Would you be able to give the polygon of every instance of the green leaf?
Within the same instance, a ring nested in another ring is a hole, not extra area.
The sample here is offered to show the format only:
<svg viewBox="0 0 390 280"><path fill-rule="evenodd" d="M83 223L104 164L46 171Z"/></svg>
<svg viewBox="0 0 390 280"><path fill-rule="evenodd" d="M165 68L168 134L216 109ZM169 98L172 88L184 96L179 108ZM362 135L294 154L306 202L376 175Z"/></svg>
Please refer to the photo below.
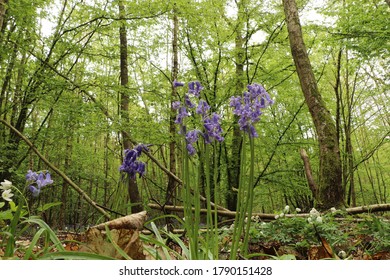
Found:
<svg viewBox="0 0 390 280"><path fill-rule="evenodd" d="M53 207L58 206L62 204L62 202L51 202L53 203L49 203L42 205L44 206L39 206L37 209L38 211L43 212Z"/></svg>
<svg viewBox="0 0 390 280"><path fill-rule="evenodd" d="M21 223L32 223L37 224L40 228L44 228L48 233L51 241L54 245L57 250L61 252L66 250L62 247L62 243L58 238L54 232L50 227L49 225L48 225L42 220L38 218L30 218L26 220Z"/></svg>
<svg viewBox="0 0 390 280"><path fill-rule="evenodd" d="M44 233L46 229L44 228L40 228L34 236L32 240L30 245L26 251L25 256L24 254L24 259L26 260L30 259L30 258L32 254L33 250L42 234Z"/></svg>
<svg viewBox="0 0 390 280"><path fill-rule="evenodd" d="M13 216L12 211L10 210L6 210L8 211L4 211L0 212L0 220L12 220Z"/></svg>
<svg viewBox="0 0 390 280"><path fill-rule="evenodd" d="M6 204L4 202L0 202L0 208L1 208Z"/></svg>
<svg viewBox="0 0 390 280"><path fill-rule="evenodd" d="M81 252L76 252L65 251L61 252L57 252L47 253L38 258L41 260L114 260L116 259L107 256L99 255L91 253Z"/></svg>
<svg viewBox="0 0 390 280"><path fill-rule="evenodd" d="M16 212L17 208L16 204L12 201L9 202L9 203L11 211L14 212Z"/></svg>

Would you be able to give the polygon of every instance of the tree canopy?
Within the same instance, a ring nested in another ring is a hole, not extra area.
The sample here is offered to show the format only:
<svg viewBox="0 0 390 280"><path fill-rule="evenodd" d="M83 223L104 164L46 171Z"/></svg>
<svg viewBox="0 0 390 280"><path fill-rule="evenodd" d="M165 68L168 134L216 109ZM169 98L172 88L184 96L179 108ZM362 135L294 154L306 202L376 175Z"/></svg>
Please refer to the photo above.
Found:
<svg viewBox="0 0 390 280"><path fill-rule="evenodd" d="M11 125L29 140L42 155L103 209L122 214L130 213L135 203L146 209L151 202L163 205L167 202L180 204L179 188L167 188L171 174L181 180L182 147L175 145L175 153L170 153L172 142L179 143L181 138L178 129L172 131L172 101L184 101L183 91L171 88L175 79L180 82L199 81L203 88L201 96L220 117L224 141L214 143L209 150L212 162L194 170L200 181L200 196L206 197L206 173L211 176L210 180L222 195L212 197L213 203L229 209L238 188L234 180L239 172L249 175L249 167L238 169L243 137L229 104L231 97L241 95L249 84L260 83L275 103L265 110L256 126L258 137L254 143L254 211L269 213L288 205L308 211L317 203L309 186L300 152L303 148L307 152L314 181L319 183L321 155L318 144L319 136L305 100L290 49L286 19L282 1L217 0L213 1L168 1L150 0L92 1L56 0L46 1L0 0L0 119ZM305 0L297 3L304 41L318 88L335 127L341 162L341 185L345 206L354 206L389 202L390 166L390 113L388 108L389 92L389 5L383 0L325 1L319 6L315 1ZM45 213L46 220L56 226L95 224L101 215L59 174L52 174L53 184L35 197L29 192L25 177L28 170L52 170L16 132L0 122L0 181L10 180L29 196L29 202L35 211L47 202L62 201L60 209L52 208ZM131 201L123 174L119 170L126 150L140 143L148 144L145 175L134 178L141 200ZM124 84L121 68L121 33L126 35L127 80ZM175 27L177 34L175 50L173 38ZM205 160L200 153L195 156L201 162ZM168 198L167 191L173 192L173 200ZM197 122L194 116L190 116L190 122ZM175 51L178 64L174 67ZM175 168L169 167L174 158ZM130 143L124 146L127 136ZM122 106L126 97L127 107Z"/></svg>

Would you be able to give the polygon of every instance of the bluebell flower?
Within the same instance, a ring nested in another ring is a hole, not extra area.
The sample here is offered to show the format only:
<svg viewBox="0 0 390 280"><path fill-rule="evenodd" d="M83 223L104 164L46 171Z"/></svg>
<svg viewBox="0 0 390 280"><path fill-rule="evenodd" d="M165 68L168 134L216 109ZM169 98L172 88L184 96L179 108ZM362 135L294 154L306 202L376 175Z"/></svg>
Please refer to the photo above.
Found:
<svg viewBox="0 0 390 280"><path fill-rule="evenodd" d="M181 104L181 102L179 101L175 101L173 102L172 103L172 107L174 110L178 110L180 108Z"/></svg>
<svg viewBox="0 0 390 280"><path fill-rule="evenodd" d="M255 123L259 121L262 114L261 110L273 104L273 100L271 99L269 95L266 91L263 86L255 83L247 86L248 91L243 93L243 97L232 97L230 100L230 106L234 108L233 113L240 117L238 122L240 129L248 133L250 137L258 137L258 134L254 126Z"/></svg>
<svg viewBox="0 0 390 280"><path fill-rule="evenodd" d="M203 117L207 115L209 110L210 110L210 107L206 101L202 100L200 100L198 105L196 109L196 113L202 115Z"/></svg>
<svg viewBox="0 0 390 280"><path fill-rule="evenodd" d="M213 138L218 141L221 142L225 139L222 135L223 132L219 122L220 122L220 117L217 113L213 113L212 118L208 117L204 119L204 125L205 131L204 135L205 141L207 144L211 143L211 139L209 138Z"/></svg>
<svg viewBox="0 0 390 280"><path fill-rule="evenodd" d="M187 144L187 145L186 147L189 154L190 155L194 155L196 153L196 149L194 148L192 144Z"/></svg>
<svg viewBox="0 0 390 280"><path fill-rule="evenodd" d="M218 114L214 113L210 115L210 107L208 103L204 100L200 100L196 106L189 97L192 95L200 99L200 93L203 89L203 86L197 81L188 83L188 94L185 94L184 99L184 104L182 105L179 100L172 103L172 108L178 110L178 113L176 117L175 124L181 124L179 134L185 135L186 141L186 146L187 150L190 155L194 155L196 153L196 149L194 147L194 143L198 140L200 135L205 139L205 143L207 144L211 143L214 139L220 142L224 140L222 134L223 132L219 122L220 122L220 118ZM195 113L201 116L203 123L204 132L197 129L192 130L187 133L187 128L184 123L184 119L189 116L191 116L189 112L193 112L195 107Z"/></svg>
<svg viewBox="0 0 390 280"><path fill-rule="evenodd" d="M194 108L195 106L196 105L192 103L188 94L187 93L184 97L184 101L187 108Z"/></svg>
<svg viewBox="0 0 390 280"><path fill-rule="evenodd" d="M27 174L26 175L26 180L29 181L34 181L38 178L38 174L37 173L32 171L33 170L28 170Z"/></svg>
<svg viewBox="0 0 390 280"><path fill-rule="evenodd" d="M180 87L184 86L184 83L180 82L179 82L176 80L174 80L173 85L173 87Z"/></svg>
<svg viewBox="0 0 390 280"><path fill-rule="evenodd" d="M183 124L183 120L188 116L189 116L189 115L185 106L183 106L179 108L179 112L176 118L175 123L178 124Z"/></svg>
<svg viewBox="0 0 390 280"><path fill-rule="evenodd" d="M145 163L138 161L138 158L142 155L142 151L148 151L148 149L147 145L141 144L140 144L131 149L126 149L125 151L125 155L122 164L118 169L122 172L126 172L129 176L129 177L134 179L137 173L141 178L145 173Z"/></svg>
<svg viewBox="0 0 390 280"><path fill-rule="evenodd" d="M203 90L203 87L199 81L195 81L197 82L190 82L188 85L189 89L188 93L192 94L197 97L200 97L200 91Z"/></svg>
<svg viewBox="0 0 390 280"><path fill-rule="evenodd" d="M195 147L194 149L193 145L198 139L201 132L200 130L194 129L196 130L192 130L187 133L186 134L186 139L187 145L186 147L190 155L194 155L196 152Z"/></svg>
<svg viewBox="0 0 390 280"><path fill-rule="evenodd" d="M27 182L31 185L28 187L34 197L38 196L42 188L53 183L53 181L51 178L51 174L47 171L42 171L38 173L31 171L33 170L28 170L26 177Z"/></svg>
<svg viewBox="0 0 390 280"><path fill-rule="evenodd" d="M31 185L30 184L29 189L31 192L33 196L34 197L35 197L39 196L40 190L40 188L36 188L35 186Z"/></svg>

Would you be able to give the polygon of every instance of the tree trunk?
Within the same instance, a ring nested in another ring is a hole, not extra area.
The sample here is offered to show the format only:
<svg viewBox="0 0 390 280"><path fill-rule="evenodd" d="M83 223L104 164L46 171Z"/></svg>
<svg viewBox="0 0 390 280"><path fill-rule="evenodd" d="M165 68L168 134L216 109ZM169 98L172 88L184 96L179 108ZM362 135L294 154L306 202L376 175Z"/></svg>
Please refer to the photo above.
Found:
<svg viewBox="0 0 390 280"><path fill-rule="evenodd" d="M172 82L171 85L171 97L169 129L170 138L169 149L169 170L172 174L176 174L176 123L175 125L176 110L173 109L172 104L173 101L177 100L177 91ZM177 80L178 76L178 21L176 5L174 5L173 12L173 26L172 51L173 55L172 68L171 81ZM176 187L178 184L172 176L168 176L168 182L165 199L167 205L174 205L175 193ZM173 229L172 222L173 224L173 218L167 218L166 221L169 230L172 231ZM171 214L168 210L166 214Z"/></svg>
<svg viewBox="0 0 390 280"><path fill-rule="evenodd" d="M344 194L342 186L342 169L336 127L331 115L327 109L318 89L317 83L312 70L310 62L303 39L302 32L295 0L283 0L290 43L291 50L303 93L311 115L318 136L320 165L319 168L319 180L318 184L319 190L317 204L317 208L322 209L344 206Z"/></svg>
<svg viewBox="0 0 390 280"><path fill-rule="evenodd" d="M4 20L7 8L8 0L0 0L0 39L2 35L3 34L1 34L4 29L3 28ZM1 39L0 41L1 43Z"/></svg>
<svg viewBox="0 0 390 280"><path fill-rule="evenodd" d="M123 146L124 149L131 149L132 145L129 134L126 129L129 122L129 95L127 87L128 83L127 45L127 32L124 20L125 14L125 10L124 6L123 1L119 1L119 16L122 21L120 27L119 33L120 37L120 83L122 87L121 89L120 96L121 103L120 106L120 114L122 126L121 131ZM130 201L132 204L131 209L132 213L140 212L143 210L142 203L140 196L136 179L128 178L128 192Z"/></svg>
<svg viewBox="0 0 390 280"><path fill-rule="evenodd" d="M239 127L238 122L238 116L234 116L233 127L233 133L231 151L231 158L229 163L228 178L229 183L228 185L230 188L227 193L227 208L232 211L236 210L237 198L237 192L232 191L232 188L238 189L239 185L240 170L241 158L241 154L242 134ZM244 40L242 33L243 29L243 23L244 5L242 0L237 3L238 12L237 19L235 43L235 94L240 96L244 89L244 85L243 81L244 77L244 63L245 59Z"/></svg>
<svg viewBox="0 0 390 280"><path fill-rule="evenodd" d="M314 179L312 175L312 171L310 161L305 149L301 149L300 151L301 159L303 160L305 173L308 183L310 189L315 200L318 196L318 189Z"/></svg>

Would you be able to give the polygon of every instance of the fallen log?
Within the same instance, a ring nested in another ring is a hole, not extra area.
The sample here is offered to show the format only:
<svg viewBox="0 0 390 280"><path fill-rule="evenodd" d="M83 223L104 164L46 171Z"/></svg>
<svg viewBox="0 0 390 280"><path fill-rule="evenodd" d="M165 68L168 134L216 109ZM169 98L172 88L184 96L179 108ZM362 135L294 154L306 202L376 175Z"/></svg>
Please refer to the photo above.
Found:
<svg viewBox="0 0 390 280"><path fill-rule="evenodd" d="M338 209L345 212L352 215L366 213L370 213L386 211L390 211L390 204L375 204L371 205L342 209ZM184 212L184 206L179 206L169 205L161 206L157 204L150 203L148 206L149 208L159 210L167 210L173 212ZM255 216L263 220L274 220L278 218L279 214L259 213L252 213L252 216ZM218 216L230 218L235 218L236 213L235 211L213 210L211 211L217 211ZM288 218L299 217L309 217L310 213L298 213L296 214L285 214L284 216ZM200 209L200 214L207 214L207 209ZM192 211L195 211L194 207ZM328 211L323 213L331 211L331 210Z"/></svg>

